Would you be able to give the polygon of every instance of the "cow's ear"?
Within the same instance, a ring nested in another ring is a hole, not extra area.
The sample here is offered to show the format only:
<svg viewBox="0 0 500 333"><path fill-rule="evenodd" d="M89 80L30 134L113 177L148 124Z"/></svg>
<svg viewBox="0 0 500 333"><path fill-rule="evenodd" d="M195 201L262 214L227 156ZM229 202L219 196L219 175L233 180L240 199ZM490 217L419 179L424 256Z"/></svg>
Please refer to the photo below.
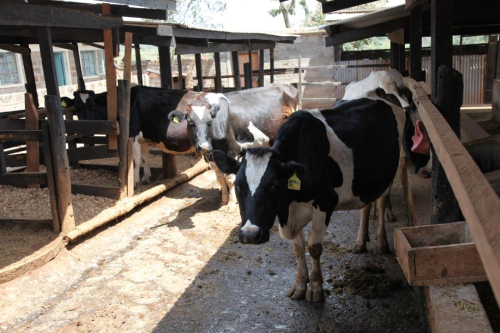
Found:
<svg viewBox="0 0 500 333"><path fill-rule="evenodd" d="M214 150L212 154L212 158L215 163L220 170L224 173L229 174L236 174L240 168L241 164L240 162L224 153L224 152L218 150Z"/></svg>
<svg viewBox="0 0 500 333"><path fill-rule="evenodd" d="M210 112L213 118L215 118L212 124L212 139L220 140L226 137L226 135L229 117L229 102L224 98L220 98L217 104L212 105Z"/></svg>
<svg viewBox="0 0 500 333"><path fill-rule="evenodd" d="M178 123L179 123L185 120L186 116L185 114L178 110L173 110L168 114L168 118L171 122Z"/></svg>
<svg viewBox="0 0 500 333"><path fill-rule="evenodd" d="M291 177L295 172L300 179L305 173L305 167L301 164L291 161L290 162L286 162L283 166L286 177Z"/></svg>

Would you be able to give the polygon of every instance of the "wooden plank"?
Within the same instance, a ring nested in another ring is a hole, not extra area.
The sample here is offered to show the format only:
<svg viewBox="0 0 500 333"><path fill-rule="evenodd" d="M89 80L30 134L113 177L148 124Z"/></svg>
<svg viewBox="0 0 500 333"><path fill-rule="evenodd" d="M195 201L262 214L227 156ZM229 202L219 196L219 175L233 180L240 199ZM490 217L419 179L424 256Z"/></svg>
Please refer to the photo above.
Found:
<svg viewBox="0 0 500 333"><path fill-rule="evenodd" d="M476 244L477 248L496 298L497 302L500 302L500 229L497 224L500 216L500 200L488 182L449 125L427 96L424 90L413 80L408 80L408 86L412 92L417 104L420 116L429 134L431 141L445 171Z"/></svg>
<svg viewBox="0 0 500 333"><path fill-rule="evenodd" d="M114 150L110 150L107 145L101 145L99 146L81 147L77 148L69 149L67 151L69 161L74 162L72 161L88 160L106 158L118 157L118 151Z"/></svg>
<svg viewBox="0 0 500 333"><path fill-rule="evenodd" d="M51 148L53 168L54 170L58 212L61 225L61 231L67 233L75 228L75 223L72 202L69 164L68 157L66 150L65 127L62 115L62 111L60 98L56 96L45 95L45 103L49 116L49 125Z"/></svg>
<svg viewBox="0 0 500 333"><path fill-rule="evenodd" d="M125 32L125 47L124 66L123 79L129 81L127 82L131 82L131 65L132 45L132 40L133 34L129 32Z"/></svg>
<svg viewBox="0 0 500 333"><path fill-rule="evenodd" d="M259 53L259 76L258 83L259 87L263 87L264 85L264 50L260 50Z"/></svg>
<svg viewBox="0 0 500 333"><path fill-rule="evenodd" d="M55 177L52 159L52 150L50 140L49 124L42 124L43 139L44 161L46 167L47 177L47 183L49 191L49 196L51 211L54 232L60 232L60 222L58 209L57 202L57 189L55 183Z"/></svg>
<svg viewBox="0 0 500 333"><path fill-rule="evenodd" d="M26 141L27 171L30 172L40 172L39 141ZM38 130L38 113L34 104L32 98L31 94L25 93L26 126L26 130ZM28 188L35 188L40 187L35 185L33 186L29 185Z"/></svg>
<svg viewBox="0 0 500 333"><path fill-rule="evenodd" d="M184 90L185 88L185 81L183 77L182 62L182 57L181 55L177 55L178 72L179 88L179 89Z"/></svg>
<svg viewBox="0 0 500 333"><path fill-rule="evenodd" d="M119 80L118 85L118 111L120 122L120 134L118 138L119 155L118 174L118 180L120 188L119 198L123 198L127 197L129 180L128 181L129 169L128 145L129 137L130 107L130 82L126 80Z"/></svg>
<svg viewBox="0 0 500 333"><path fill-rule="evenodd" d="M322 2L322 10L324 14L348 8L356 6L365 4L376 1L377 0L336 0L334 1L326 2Z"/></svg>
<svg viewBox="0 0 500 333"><path fill-rule="evenodd" d="M460 109L462 105L463 95L463 83L462 74L443 64L439 69L438 74L438 84L437 107L453 129L456 135L460 138ZM433 154L432 169L431 208L431 224L454 222L459 220L459 208L454 194L444 170L440 164L439 157Z"/></svg>
<svg viewBox="0 0 500 333"><path fill-rule="evenodd" d="M179 55L197 54L204 53L227 52L240 52L252 50L256 51L257 50L268 49L276 47L275 43L271 44L263 43L238 44L218 43L209 43L209 47L200 47L184 45L178 45L176 48L176 54Z"/></svg>
<svg viewBox="0 0 500 333"><path fill-rule="evenodd" d="M201 54L195 54L195 60L196 72L196 76L198 83L198 91L203 91L204 87L203 86L203 80L202 63Z"/></svg>
<svg viewBox="0 0 500 333"><path fill-rule="evenodd" d="M178 172L177 171L177 162L176 155L170 154L162 153L163 174L164 179L165 178L171 178L177 176Z"/></svg>
<svg viewBox="0 0 500 333"><path fill-rule="evenodd" d="M66 131L68 135L92 135L96 134L111 135L115 136L119 134L120 130L118 121L98 120L70 120L65 122L66 124Z"/></svg>
<svg viewBox="0 0 500 333"><path fill-rule="evenodd" d="M80 54L78 46L78 43L74 42L72 45L74 46L73 53L73 55L75 63L75 67L77 76L77 82L79 91L80 90L86 90L85 84L85 80L84 80L82 71L80 58Z"/></svg>
<svg viewBox="0 0 500 333"><path fill-rule="evenodd" d="M120 192L121 194L121 188L117 186L116 187L110 186L89 185L83 184L78 184L72 183L71 188L72 194L80 194L94 196L105 197L110 198L116 200L121 200Z"/></svg>
<svg viewBox="0 0 500 333"><path fill-rule="evenodd" d="M275 72L274 63L274 50L272 47L270 50L269 48L270 66L270 83L274 83L274 76Z"/></svg>
<svg viewBox="0 0 500 333"><path fill-rule="evenodd" d="M31 51L28 43L21 43L21 47L25 48L28 51L22 53L22 58L23 66L25 74L26 82L25 86L26 88L26 92L31 93L32 97L35 107L38 108L39 104L37 91L31 56Z"/></svg>
<svg viewBox="0 0 500 333"><path fill-rule="evenodd" d="M46 27L77 28L102 29L117 27L123 25L123 21L121 17L105 16L100 16L90 12L86 12L82 11L56 7L51 7L28 4L18 4L10 2L0 2L0 20L3 25L9 25L27 27L25 26Z"/></svg>
<svg viewBox="0 0 500 333"><path fill-rule="evenodd" d="M133 154L133 139L129 138L128 140L127 151L127 155L128 159L127 163L128 167L127 166L128 173L126 177L127 181L127 197L133 197L134 195L134 175Z"/></svg>
<svg viewBox="0 0 500 333"><path fill-rule="evenodd" d="M170 46L162 46L158 48L159 53L160 71L161 87L165 89L172 89L173 85L173 80L171 64Z"/></svg>
<svg viewBox="0 0 500 333"><path fill-rule="evenodd" d="M239 63L238 52L236 51L232 51L234 52L231 52L232 59L232 63L233 75L234 85L237 91L240 91L241 89L241 83L240 76Z"/></svg>
<svg viewBox="0 0 500 333"><path fill-rule="evenodd" d="M42 132L38 130L4 130L0 130L0 140L7 141L41 141L43 140L42 136Z"/></svg>
<svg viewBox="0 0 500 333"><path fill-rule="evenodd" d="M30 55L30 51L29 47L23 46L14 45L6 44L0 44L0 49L11 52L16 53L18 53L22 55Z"/></svg>
<svg viewBox="0 0 500 333"><path fill-rule="evenodd" d="M141 56L140 45L138 44L134 44L135 50L136 66L138 83L139 85L143 85L142 69Z"/></svg>
<svg viewBox="0 0 500 333"><path fill-rule="evenodd" d="M47 92L48 95L59 96L59 87L57 81L57 77L54 59L52 42L51 29L48 27L37 27L37 33L42 61L44 76L45 83Z"/></svg>
<svg viewBox="0 0 500 333"><path fill-rule="evenodd" d="M249 63L244 63L244 75L245 89L248 89L252 88L252 81L251 64Z"/></svg>
<svg viewBox="0 0 500 333"><path fill-rule="evenodd" d="M116 73L114 64L113 37L112 29L104 29L103 32L105 60L106 81L107 93L107 110L108 120L117 120L117 100L116 77ZM110 135L108 138L108 144L110 150L118 150L117 135ZM109 4L102 4L102 13L105 15L111 12Z"/></svg>
<svg viewBox="0 0 500 333"><path fill-rule="evenodd" d="M497 55L499 51L498 35L490 35L489 38L487 57L486 74L484 82L484 92L485 90L484 99L484 103L492 103L492 95L493 83L495 79L498 65L498 59Z"/></svg>
<svg viewBox="0 0 500 333"><path fill-rule="evenodd" d="M221 67L220 57L220 53L216 52L217 53L214 53L215 73L215 89L216 93L222 93L223 88L222 86Z"/></svg>
<svg viewBox="0 0 500 333"><path fill-rule="evenodd" d="M31 184L47 185L47 174L39 172L24 172L22 173L6 173L0 175L0 184L5 185L21 187L25 187Z"/></svg>

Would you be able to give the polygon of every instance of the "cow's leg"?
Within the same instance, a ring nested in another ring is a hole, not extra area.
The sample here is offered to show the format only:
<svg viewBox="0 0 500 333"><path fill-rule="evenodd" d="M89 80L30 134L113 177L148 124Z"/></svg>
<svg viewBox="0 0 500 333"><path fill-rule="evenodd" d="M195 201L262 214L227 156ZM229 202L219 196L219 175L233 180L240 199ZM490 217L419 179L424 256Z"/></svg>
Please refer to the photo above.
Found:
<svg viewBox="0 0 500 333"><path fill-rule="evenodd" d="M209 164L211 169L215 172L217 180L221 187L222 197L221 206L227 205L229 199L228 192L228 188L226 183L225 176L218 168L214 162L210 162Z"/></svg>
<svg viewBox="0 0 500 333"><path fill-rule="evenodd" d="M226 184L229 190L228 191L228 201L227 208L228 212L235 212L236 210L237 204L237 200L235 192L234 183L236 176L234 175L225 175L225 178Z"/></svg>
<svg viewBox="0 0 500 333"><path fill-rule="evenodd" d="M385 217L386 221L391 222L397 221L396 220L396 218L392 209L392 206L390 196L390 188L387 197L387 202L385 212Z"/></svg>
<svg viewBox="0 0 500 333"><path fill-rule="evenodd" d="M308 271L305 254L305 241L304 236L302 228L295 238L291 240L292 245L294 253L296 257L297 265L297 269L296 280L294 284L288 293L288 297L294 300L302 299L306 296L307 286L309 279Z"/></svg>
<svg viewBox="0 0 500 333"><path fill-rule="evenodd" d="M360 226L358 231L357 236L356 242L352 250L353 252L358 253L366 252L367 248L365 243L369 241L369 235L368 228L370 212L372 204L368 204L368 205L361 209L361 213Z"/></svg>
<svg viewBox="0 0 500 333"><path fill-rule="evenodd" d="M325 298L323 287L323 276L322 276L320 259L323 247L322 244L327 228L325 221L325 213L318 210L315 210L313 214L311 234L308 241L308 250L312 258L312 269L309 280L310 282L307 288L306 299L309 302L322 302Z"/></svg>
<svg viewBox="0 0 500 333"><path fill-rule="evenodd" d="M147 144L142 144L141 147L141 156L143 163L144 173L141 182L144 184L150 183L151 177L150 163L150 159L149 148Z"/></svg>
<svg viewBox="0 0 500 333"><path fill-rule="evenodd" d="M390 252L385 227L385 216L384 212L386 208L389 196L388 195L384 195L376 201L377 209L379 213L379 220L377 232L376 248L377 254L384 254Z"/></svg>
<svg viewBox="0 0 500 333"><path fill-rule="evenodd" d="M132 148L133 152L134 174L134 185L137 186L137 185L140 181L140 174L141 154L141 145L139 142L138 137L134 137L133 150Z"/></svg>

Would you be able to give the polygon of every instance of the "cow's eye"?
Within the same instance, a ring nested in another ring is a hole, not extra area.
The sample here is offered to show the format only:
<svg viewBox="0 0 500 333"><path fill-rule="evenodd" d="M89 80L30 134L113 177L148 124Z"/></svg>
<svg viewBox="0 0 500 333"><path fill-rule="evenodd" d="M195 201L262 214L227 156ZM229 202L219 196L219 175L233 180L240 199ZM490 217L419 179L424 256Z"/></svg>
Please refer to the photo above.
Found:
<svg viewBox="0 0 500 333"><path fill-rule="evenodd" d="M277 190L279 186L279 183L278 182L274 182L271 186L270 191L273 192Z"/></svg>
<svg viewBox="0 0 500 333"><path fill-rule="evenodd" d="M207 125L207 126L211 126L212 124L212 122L208 122Z"/></svg>
<svg viewBox="0 0 500 333"><path fill-rule="evenodd" d="M189 118L187 119L188 125L193 126L194 126L194 122Z"/></svg>

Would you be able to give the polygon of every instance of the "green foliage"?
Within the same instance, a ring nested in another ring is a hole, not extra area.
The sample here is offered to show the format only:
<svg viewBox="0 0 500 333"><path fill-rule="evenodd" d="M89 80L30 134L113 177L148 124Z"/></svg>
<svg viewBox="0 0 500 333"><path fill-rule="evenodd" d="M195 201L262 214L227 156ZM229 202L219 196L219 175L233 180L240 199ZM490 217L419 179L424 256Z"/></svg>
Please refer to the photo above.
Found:
<svg viewBox="0 0 500 333"><path fill-rule="evenodd" d="M307 15L306 18L304 25L306 27L313 27L326 24L326 15L324 14L323 13L322 9L321 4L318 3L315 10Z"/></svg>
<svg viewBox="0 0 500 333"><path fill-rule="evenodd" d="M169 22L180 23L190 26L205 28L221 28L223 25L220 19L221 15L226 9L226 0L177 0L177 10L169 12Z"/></svg>

